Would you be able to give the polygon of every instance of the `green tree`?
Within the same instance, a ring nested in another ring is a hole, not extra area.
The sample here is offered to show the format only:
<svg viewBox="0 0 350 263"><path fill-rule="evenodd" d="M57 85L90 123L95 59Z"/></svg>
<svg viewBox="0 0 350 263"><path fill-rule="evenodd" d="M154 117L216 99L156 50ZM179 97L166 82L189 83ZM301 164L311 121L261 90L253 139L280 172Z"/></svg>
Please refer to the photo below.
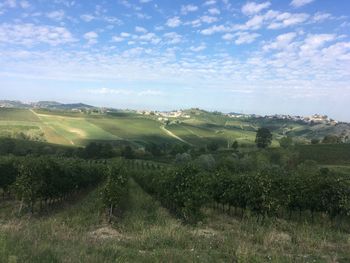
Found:
<svg viewBox="0 0 350 263"><path fill-rule="evenodd" d="M342 141L340 137L335 135L326 135L322 141L322 143L327 144L334 144L341 143Z"/></svg>
<svg viewBox="0 0 350 263"><path fill-rule="evenodd" d="M132 146L127 146L122 150L121 154L124 158L128 159L132 159L135 158L135 154L132 148L130 147Z"/></svg>
<svg viewBox="0 0 350 263"><path fill-rule="evenodd" d="M213 141L211 142L207 145L207 149L210 151L217 151L219 147L219 144L217 142Z"/></svg>
<svg viewBox="0 0 350 263"><path fill-rule="evenodd" d="M287 136L288 137L283 137L279 142L280 146L285 149L287 149L293 146L293 139L291 137Z"/></svg>
<svg viewBox="0 0 350 263"><path fill-rule="evenodd" d="M239 145L238 146L238 142L236 141L233 142L231 147L233 148L231 149L237 150Z"/></svg>
<svg viewBox="0 0 350 263"><path fill-rule="evenodd" d="M319 143L320 141L320 140L316 138L312 138L314 139L311 139L311 144L315 144L314 145Z"/></svg>
<svg viewBox="0 0 350 263"><path fill-rule="evenodd" d="M259 128L257 132L255 141L257 145L258 148L267 148L270 144L271 146L272 140L272 135L269 129L267 128Z"/></svg>

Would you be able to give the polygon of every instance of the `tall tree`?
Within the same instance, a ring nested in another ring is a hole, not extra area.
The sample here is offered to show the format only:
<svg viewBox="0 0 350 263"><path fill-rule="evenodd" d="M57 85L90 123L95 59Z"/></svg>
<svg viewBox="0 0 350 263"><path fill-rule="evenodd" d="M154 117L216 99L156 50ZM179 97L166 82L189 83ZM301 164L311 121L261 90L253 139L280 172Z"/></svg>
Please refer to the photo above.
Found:
<svg viewBox="0 0 350 263"><path fill-rule="evenodd" d="M269 129L267 128L259 128L257 132L255 141L259 149L260 148L267 148L270 144L271 146L272 140L272 135Z"/></svg>

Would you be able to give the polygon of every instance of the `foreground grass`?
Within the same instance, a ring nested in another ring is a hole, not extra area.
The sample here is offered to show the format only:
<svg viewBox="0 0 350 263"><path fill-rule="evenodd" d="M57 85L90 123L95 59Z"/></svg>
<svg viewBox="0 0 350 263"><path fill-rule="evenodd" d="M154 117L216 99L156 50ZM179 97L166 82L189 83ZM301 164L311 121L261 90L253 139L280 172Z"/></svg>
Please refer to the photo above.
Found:
<svg viewBox="0 0 350 263"><path fill-rule="evenodd" d="M319 223L313 226L309 223L280 220L267 221L264 225L257 224L255 218L249 218L242 221L210 209L205 209L206 220L195 226L184 225L173 217L153 199L142 191L138 185L130 180L130 195L129 200L125 207L125 212L117 218L112 226L106 224L104 213L96 190L75 203L67 204L51 212L47 215L17 218L11 205L7 203L0 203L0 262L350 262L350 233L343 230L336 230L326 223L322 227Z"/></svg>

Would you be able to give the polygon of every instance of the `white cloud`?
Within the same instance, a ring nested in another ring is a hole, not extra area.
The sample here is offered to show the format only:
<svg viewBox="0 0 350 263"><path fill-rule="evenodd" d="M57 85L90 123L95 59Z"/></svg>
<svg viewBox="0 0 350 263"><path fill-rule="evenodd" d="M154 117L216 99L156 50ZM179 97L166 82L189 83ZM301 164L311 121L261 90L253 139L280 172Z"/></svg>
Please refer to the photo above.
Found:
<svg viewBox="0 0 350 263"><path fill-rule="evenodd" d="M146 33L147 31L148 30L143 27L137 26L136 25L135 30L136 32L141 33Z"/></svg>
<svg viewBox="0 0 350 263"><path fill-rule="evenodd" d="M212 15L219 15L221 13L219 9L217 8L212 8L208 9L208 12Z"/></svg>
<svg viewBox="0 0 350 263"><path fill-rule="evenodd" d="M122 32L120 35L121 37L126 38L130 37L131 35L131 34L126 32Z"/></svg>
<svg viewBox="0 0 350 263"><path fill-rule="evenodd" d="M3 4L5 7L13 8L17 7L17 5L16 0L5 0Z"/></svg>
<svg viewBox="0 0 350 263"><path fill-rule="evenodd" d="M199 52L205 50L207 48L205 44L202 44L198 46L192 46L191 45L190 50L194 52Z"/></svg>
<svg viewBox="0 0 350 263"><path fill-rule="evenodd" d="M140 0L140 3L143 4L151 2L153 0Z"/></svg>
<svg viewBox="0 0 350 263"><path fill-rule="evenodd" d="M145 33L145 34L140 36L139 39L139 40L149 42L153 44L157 44L160 43L161 40L156 34L152 33Z"/></svg>
<svg viewBox="0 0 350 263"><path fill-rule="evenodd" d="M223 39L227 41L230 41L234 39L235 35L231 33L227 33L223 35L222 38Z"/></svg>
<svg viewBox="0 0 350 263"><path fill-rule="evenodd" d="M118 95L131 95L131 91L130 91L126 89L113 89L105 88L102 88L98 89L91 89L87 90L87 92L92 94L109 95L113 94Z"/></svg>
<svg viewBox="0 0 350 263"><path fill-rule="evenodd" d="M86 22L89 22L95 19L95 16L90 14L84 14L80 16L81 19Z"/></svg>
<svg viewBox="0 0 350 263"><path fill-rule="evenodd" d="M97 20L105 22L110 24L114 24L121 25L123 22L119 19L117 17L101 15L96 15L96 16L92 14L84 14L80 16L80 19L84 21L85 22L90 22L94 20Z"/></svg>
<svg viewBox="0 0 350 263"><path fill-rule="evenodd" d="M271 4L270 2L264 2L260 4L259 4L255 2L247 2L242 8L241 10L243 14L248 15L252 15L256 14L260 12L264 9L268 8Z"/></svg>
<svg viewBox="0 0 350 263"><path fill-rule="evenodd" d="M47 17L53 20L59 21L63 20L65 16L65 12L62 10L58 10L56 11L50 12L46 14Z"/></svg>
<svg viewBox="0 0 350 263"><path fill-rule="evenodd" d="M232 41L235 39L234 43L238 45L245 44L249 44L255 41L255 40L261 35L256 33L242 32L238 32L234 33L227 33L222 36L222 39L226 41Z"/></svg>
<svg viewBox="0 0 350 263"><path fill-rule="evenodd" d="M76 1L66 0L54 0L54 3L59 4L61 4L69 8L70 7L74 6L76 3Z"/></svg>
<svg viewBox="0 0 350 263"><path fill-rule="evenodd" d="M249 44L255 41L255 40L261 35L257 33L239 32L237 33L238 37L235 41L235 44L239 45L244 44Z"/></svg>
<svg viewBox="0 0 350 263"><path fill-rule="evenodd" d="M98 35L96 32L92 31L91 31L89 32L88 32L84 34L84 38L87 40L89 45L92 45L97 43Z"/></svg>
<svg viewBox="0 0 350 263"><path fill-rule="evenodd" d="M154 90L148 89L149 90L145 90L138 92L137 93L138 96L159 96L164 94L164 93L158 90Z"/></svg>
<svg viewBox="0 0 350 263"><path fill-rule="evenodd" d="M204 35L211 35L215 33L226 32L228 32L232 30L231 28L227 27L224 25L215 25L211 27L206 29L201 30L200 33Z"/></svg>
<svg viewBox="0 0 350 263"><path fill-rule="evenodd" d="M141 47L134 47L136 48L132 48L124 51L122 55L123 57L128 58L133 57L137 57L144 53L145 51L145 49Z"/></svg>
<svg viewBox="0 0 350 263"><path fill-rule="evenodd" d="M216 0L208 0L203 4L207 6L208 5L212 5L216 4Z"/></svg>
<svg viewBox="0 0 350 263"><path fill-rule="evenodd" d="M29 23L24 24L0 24L0 42L22 45L34 46L43 43L48 44L53 46L75 42L77 41L67 29L63 27L45 26L43 25L39 26Z"/></svg>
<svg viewBox="0 0 350 263"><path fill-rule="evenodd" d="M328 13L318 12L313 16L312 21L318 23L318 22L322 22L329 19L332 19L332 15Z"/></svg>
<svg viewBox="0 0 350 263"><path fill-rule="evenodd" d="M173 28L180 26L182 22L181 21L179 17L175 16L175 17L168 19L166 23L167 26Z"/></svg>
<svg viewBox="0 0 350 263"><path fill-rule="evenodd" d="M20 4L21 7L25 9L29 8L31 6L29 2L27 1L21 1Z"/></svg>
<svg viewBox="0 0 350 263"><path fill-rule="evenodd" d="M309 34L305 40L303 45L300 48L300 54L302 57L305 56L310 56L314 54L318 49L322 47L328 42L333 41L336 39L336 35L334 34Z"/></svg>
<svg viewBox="0 0 350 263"><path fill-rule="evenodd" d="M164 94L164 93L158 90L150 89L138 91L137 90L123 89L122 89L101 88L97 89L88 89L87 92L92 94L101 95L115 95L134 96L159 96Z"/></svg>
<svg viewBox="0 0 350 263"><path fill-rule="evenodd" d="M200 20L205 23L210 24L215 22L219 20L218 19L217 17L209 16L205 16L207 15L200 17Z"/></svg>
<svg viewBox="0 0 350 263"><path fill-rule="evenodd" d="M253 30L259 29L261 28L266 18L265 16L257 15L255 15L255 16L246 22L242 29L246 28L247 29L255 29Z"/></svg>
<svg viewBox="0 0 350 263"><path fill-rule="evenodd" d="M275 41L272 42L263 46L263 49L266 51L276 49L284 49L288 48L289 44L296 38L297 34L295 32L292 32L288 33L282 34L276 37Z"/></svg>
<svg viewBox="0 0 350 263"><path fill-rule="evenodd" d="M170 33L166 33L162 36L164 37L167 44L171 44L174 45L182 42L183 37L177 33L175 32L168 32Z"/></svg>
<svg viewBox="0 0 350 263"><path fill-rule="evenodd" d="M296 8L298 8L311 3L315 0L294 0L289 4L292 6Z"/></svg>
<svg viewBox="0 0 350 263"><path fill-rule="evenodd" d="M181 9L181 13L185 15L191 12L194 12L198 10L198 7L194 5L190 4L188 5L182 6Z"/></svg>
<svg viewBox="0 0 350 263"><path fill-rule="evenodd" d="M279 29L283 28L300 24L306 21L310 17L308 14L302 13L297 14L285 13L281 13L283 14L279 14L275 19L268 27L268 29Z"/></svg>
<svg viewBox="0 0 350 263"><path fill-rule="evenodd" d="M350 61L350 42L340 42L323 49L322 48L322 52L326 59L333 60L335 59L340 60Z"/></svg>
<svg viewBox="0 0 350 263"><path fill-rule="evenodd" d="M267 29L279 29L297 25L301 24L307 21L310 17L310 15L303 13L290 13L286 12L282 13L278 11L270 10L264 14L255 15L251 18L244 24L233 25L235 30L257 30L261 28L267 24Z"/></svg>
<svg viewBox="0 0 350 263"><path fill-rule="evenodd" d="M149 15L145 13L141 13L140 12L136 13L137 18L142 19L147 19L145 20L149 19L153 18Z"/></svg>
<svg viewBox="0 0 350 263"><path fill-rule="evenodd" d="M125 39L122 37L118 36L114 36L113 38L112 36L112 41L115 42L123 42Z"/></svg>
<svg viewBox="0 0 350 263"><path fill-rule="evenodd" d="M202 26L203 23L208 24L214 23L214 22L218 21L218 19L217 17L204 15L205 16L202 16L197 19L187 22L184 23L184 25L191 25L193 27L198 27Z"/></svg>

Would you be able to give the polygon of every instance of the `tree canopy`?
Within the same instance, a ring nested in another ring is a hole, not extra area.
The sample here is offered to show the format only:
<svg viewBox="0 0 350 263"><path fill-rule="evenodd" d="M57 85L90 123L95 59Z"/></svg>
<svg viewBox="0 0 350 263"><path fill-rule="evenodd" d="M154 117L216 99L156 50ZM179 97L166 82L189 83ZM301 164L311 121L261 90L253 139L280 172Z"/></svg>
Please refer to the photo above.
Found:
<svg viewBox="0 0 350 263"><path fill-rule="evenodd" d="M266 128L262 127L264 128L259 128L257 132L255 141L256 143L258 148L267 148L270 144L271 146L272 140L272 134L268 128Z"/></svg>

